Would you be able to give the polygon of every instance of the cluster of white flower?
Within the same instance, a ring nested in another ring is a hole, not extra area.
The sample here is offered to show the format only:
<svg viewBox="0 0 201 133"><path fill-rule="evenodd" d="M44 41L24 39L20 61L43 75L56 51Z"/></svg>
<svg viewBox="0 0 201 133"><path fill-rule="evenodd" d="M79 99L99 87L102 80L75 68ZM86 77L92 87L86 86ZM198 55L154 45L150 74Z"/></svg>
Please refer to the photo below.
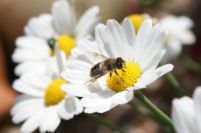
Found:
<svg viewBox="0 0 201 133"><path fill-rule="evenodd" d="M172 117L176 132L179 133L200 133L201 131L201 123L200 125L201 117L201 102L200 104L201 98L201 86L200 86L196 88L195 87L195 91L193 95L193 99L189 97L185 96L179 99L177 99L173 100Z"/></svg>
<svg viewBox="0 0 201 133"><path fill-rule="evenodd" d="M32 132L39 128L40 132L51 132L55 131L62 119L67 120L83 112L88 113L92 113L96 112L101 113L108 111L116 106L127 103L132 100L134 91L145 87L173 69L173 65L169 64L158 66L164 55L167 49L166 57L166 61L178 55L181 50L182 44L192 44L195 39L189 28L192 28L192 21L186 17L180 17L170 16L160 19L159 22L153 23L150 17L142 18L143 15L136 15L125 18L121 24L114 20L108 20L105 24L99 23L100 18L98 15L99 9L96 5L89 9L77 20L76 13L72 4L66 0L56 0L52 6L51 14L43 14L37 17L32 18L25 27L25 35L16 39L16 45L17 47L13 55L13 59L18 65L14 71L20 78L15 81L13 86L15 90L22 93L17 99L15 104L11 111L12 119L14 123L19 123L24 122L21 129L22 132ZM181 122L182 116L188 113L194 115L194 110L189 110L189 112L179 111L184 108L193 106L193 102L187 98L183 98L190 105L183 107L178 100L174 100L173 119L177 123ZM174 124L185 129L186 125ZM181 105L181 109L177 107L177 104ZM188 122L192 121L190 117ZM169 32L165 31L166 27ZM91 35L94 31L95 35Z"/></svg>
<svg viewBox="0 0 201 133"><path fill-rule="evenodd" d="M96 25L99 21L99 8L96 6L89 8L78 20L76 17L76 13L73 6L67 0L58 0L53 3L51 14L43 14L30 20L25 28L25 36L17 38L16 43L17 47L13 55L13 60L20 64L15 68L15 73L21 77L13 83L13 88L23 94L17 98L15 106L11 110L12 119L14 123L20 123L25 121L21 129L22 132L32 132L38 128L42 132L48 131L53 133L60 123L61 119L67 120L72 118L83 111L83 108L78 98L71 95L61 90L62 85L69 82L63 79L60 75L60 73L64 67L64 63L70 58L71 49L75 47L77 41L83 38L91 39L91 33Z"/></svg>

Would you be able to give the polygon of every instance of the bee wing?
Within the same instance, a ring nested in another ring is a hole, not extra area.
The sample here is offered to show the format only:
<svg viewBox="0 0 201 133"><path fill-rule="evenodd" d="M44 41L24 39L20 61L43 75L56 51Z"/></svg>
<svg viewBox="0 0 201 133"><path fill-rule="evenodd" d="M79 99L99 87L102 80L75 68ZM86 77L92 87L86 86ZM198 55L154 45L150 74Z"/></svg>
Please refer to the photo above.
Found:
<svg viewBox="0 0 201 133"><path fill-rule="evenodd" d="M97 62L100 62L108 59L110 57L107 57L101 54L94 52L89 52L89 57L92 61L93 60Z"/></svg>
<svg viewBox="0 0 201 133"><path fill-rule="evenodd" d="M88 85L89 84L95 83L97 79L104 75L105 74L99 74L101 75L96 75L98 76L94 77L84 83Z"/></svg>

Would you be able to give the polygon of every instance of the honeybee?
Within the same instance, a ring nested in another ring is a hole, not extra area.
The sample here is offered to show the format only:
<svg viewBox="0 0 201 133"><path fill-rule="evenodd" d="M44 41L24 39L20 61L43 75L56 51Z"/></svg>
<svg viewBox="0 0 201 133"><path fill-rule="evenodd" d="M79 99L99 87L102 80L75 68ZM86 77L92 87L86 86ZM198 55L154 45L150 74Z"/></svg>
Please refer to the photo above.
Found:
<svg viewBox="0 0 201 133"><path fill-rule="evenodd" d="M123 67L125 66L125 61L120 57L116 57L118 58L108 58L100 62L99 62L92 67L90 71L90 75L92 78L93 79L89 81L94 82L99 78L104 75L108 73L110 73L110 76L112 76L112 72L116 72L114 73L118 75L117 71L115 70L120 69L123 71L124 71Z"/></svg>

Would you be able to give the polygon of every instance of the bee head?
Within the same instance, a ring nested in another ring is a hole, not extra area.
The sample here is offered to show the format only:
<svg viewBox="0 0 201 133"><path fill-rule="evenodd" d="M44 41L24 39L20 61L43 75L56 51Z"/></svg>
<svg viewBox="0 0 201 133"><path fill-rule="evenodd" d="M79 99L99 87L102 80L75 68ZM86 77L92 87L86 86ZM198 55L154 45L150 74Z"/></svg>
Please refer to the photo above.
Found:
<svg viewBox="0 0 201 133"><path fill-rule="evenodd" d="M116 60L116 65L118 69L122 69L124 66L125 65L125 61L120 57L119 56Z"/></svg>
<svg viewBox="0 0 201 133"><path fill-rule="evenodd" d="M56 41L54 38L51 38L47 40L48 46L51 48L49 49L54 49Z"/></svg>

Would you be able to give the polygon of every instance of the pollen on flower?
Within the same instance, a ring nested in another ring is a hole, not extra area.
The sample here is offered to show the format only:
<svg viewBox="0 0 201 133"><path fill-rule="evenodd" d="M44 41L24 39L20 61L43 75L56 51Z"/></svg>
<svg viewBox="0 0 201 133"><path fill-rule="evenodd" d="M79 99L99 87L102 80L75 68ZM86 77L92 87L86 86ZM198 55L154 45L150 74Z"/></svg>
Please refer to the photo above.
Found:
<svg viewBox="0 0 201 133"><path fill-rule="evenodd" d="M60 49L61 49L65 52L66 56L69 56L71 53L71 49L75 47L76 43L76 41L72 36L65 34L60 36L59 36L57 40L57 44L59 45Z"/></svg>
<svg viewBox="0 0 201 133"><path fill-rule="evenodd" d="M48 106L58 104L66 95L66 93L62 90L60 89L61 85L62 85L67 82L63 79L59 78L60 79L56 79L51 82L47 87L45 93L45 104Z"/></svg>
<svg viewBox="0 0 201 133"><path fill-rule="evenodd" d="M132 62L126 62L126 64L124 68L122 69L124 70L118 69L115 71L118 73L113 72L109 75L107 77L106 81L109 88L114 91L119 92L124 90L129 87L134 86L134 85L137 81L141 75L141 70L140 66L136 63Z"/></svg>
<svg viewBox="0 0 201 133"><path fill-rule="evenodd" d="M145 15L143 14L134 14L127 17L129 18L129 19L132 23L136 31L137 33L139 29L145 19Z"/></svg>

